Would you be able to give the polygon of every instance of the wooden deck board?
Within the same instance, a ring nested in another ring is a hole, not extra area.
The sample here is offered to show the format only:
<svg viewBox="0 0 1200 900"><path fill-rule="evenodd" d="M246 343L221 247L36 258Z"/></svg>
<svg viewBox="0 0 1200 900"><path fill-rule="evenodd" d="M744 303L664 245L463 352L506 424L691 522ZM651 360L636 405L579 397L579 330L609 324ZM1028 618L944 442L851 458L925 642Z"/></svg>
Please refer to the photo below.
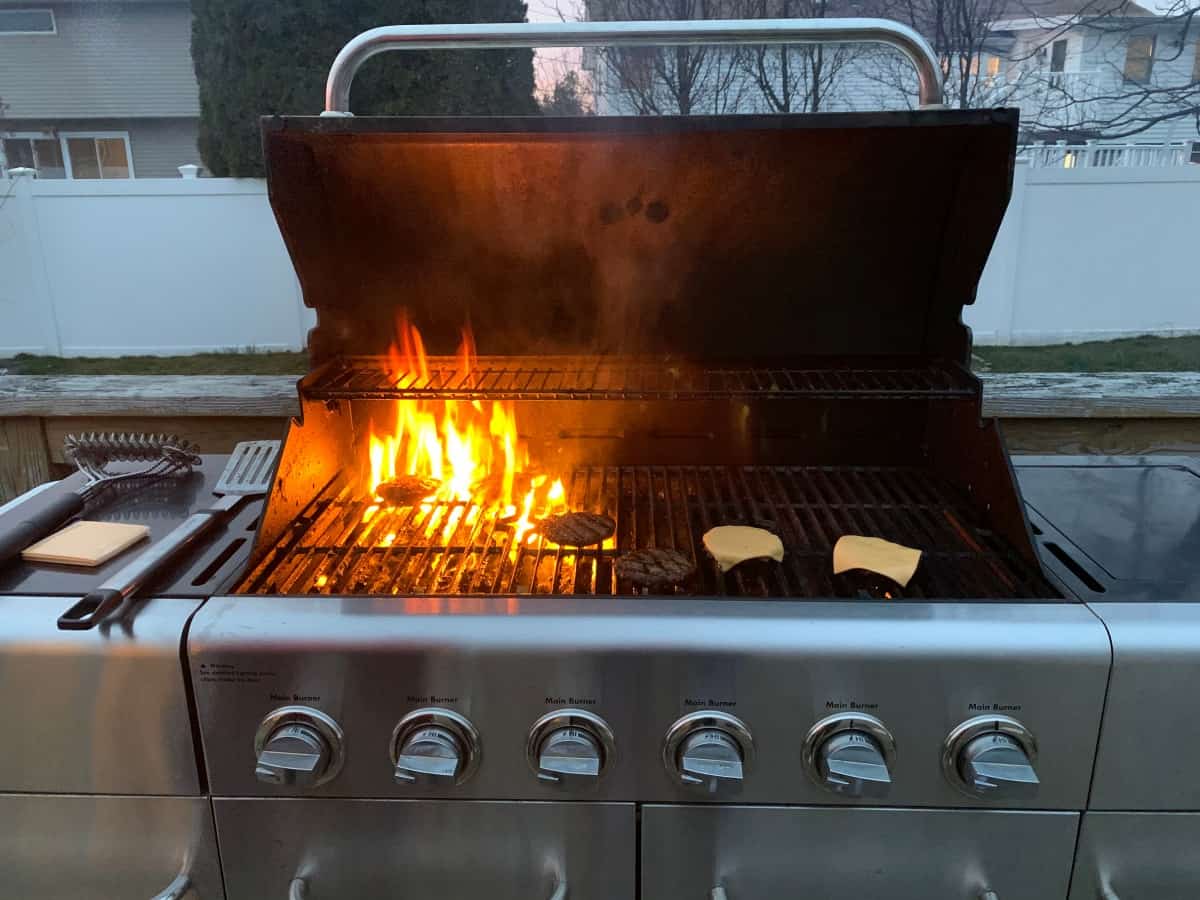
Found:
<svg viewBox="0 0 1200 900"><path fill-rule="evenodd" d="M237 441L282 436L288 418L299 413L296 376L0 376L0 502L52 476L55 466L63 466L62 439L67 433L92 430L175 432L196 442L206 452L227 452ZM1009 448L1016 453L1200 454L1200 373L1008 374L983 373L984 415L1002 418Z"/></svg>

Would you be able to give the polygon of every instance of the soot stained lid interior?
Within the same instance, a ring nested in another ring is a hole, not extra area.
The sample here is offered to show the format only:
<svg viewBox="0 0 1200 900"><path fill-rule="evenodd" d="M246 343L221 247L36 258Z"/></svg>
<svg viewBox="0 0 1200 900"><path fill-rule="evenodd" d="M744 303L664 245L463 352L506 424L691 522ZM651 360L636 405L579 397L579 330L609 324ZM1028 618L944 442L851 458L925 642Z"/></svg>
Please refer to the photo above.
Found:
<svg viewBox="0 0 1200 900"><path fill-rule="evenodd" d="M263 125L271 201L303 288L305 302L319 313L309 345L314 365L338 355L384 352L397 308L408 307L433 353L453 353L462 324L469 319L483 354L552 353L671 355L703 360L792 359L809 355L934 357L966 363L971 342L959 314L970 303L1009 198L1017 125L1016 110L955 110L861 114L637 118L267 118Z"/></svg>

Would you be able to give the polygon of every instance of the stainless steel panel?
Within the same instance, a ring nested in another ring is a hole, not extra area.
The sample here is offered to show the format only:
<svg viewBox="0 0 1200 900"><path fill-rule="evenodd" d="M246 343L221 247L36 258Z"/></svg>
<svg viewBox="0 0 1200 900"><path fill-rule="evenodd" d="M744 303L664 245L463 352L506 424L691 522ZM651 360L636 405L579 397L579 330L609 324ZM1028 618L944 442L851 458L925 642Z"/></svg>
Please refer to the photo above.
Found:
<svg viewBox="0 0 1200 900"><path fill-rule="evenodd" d="M4 735L0 743L0 791L131 794L199 794L199 780L180 652L185 624L198 604L196 600L154 599L143 604L125 624L85 631L58 631L55 619L70 603L62 597L0 597L0 715Z"/></svg>
<svg viewBox="0 0 1200 900"><path fill-rule="evenodd" d="M818 788L801 768L801 746L810 726L831 713L856 707L880 718L895 735L897 754L888 806L1019 806L1016 799L989 801L964 795L945 782L940 769L941 742L954 726L984 712L1004 713L1022 721L1037 736L1040 788L1032 804L1041 809L1082 809L1085 805L1110 658L1107 635L1095 617L1079 604L886 604L625 599L419 598L242 597L213 599L199 612L190 633L189 653L208 771L215 794L239 796L321 796L708 801L669 778L660 757L667 728L683 714L711 707L736 715L753 731L757 758L738 797L743 803L864 804ZM314 706L335 718L346 734L346 761L338 777L313 789L262 784L254 778L253 740L260 721L272 709L296 703ZM447 707L469 718L480 731L483 757L476 776L459 786L412 787L394 784L389 745L396 723L410 710L427 706ZM594 791L539 784L524 757L528 729L542 714L560 707L581 707L604 718L614 730L617 757Z"/></svg>
<svg viewBox="0 0 1200 900"><path fill-rule="evenodd" d="M190 886L189 900L217 900L224 898L210 804L206 798L84 796L0 795L0 874L0 895L23 900L113 900L117 898L139 900L155 897L184 875Z"/></svg>
<svg viewBox="0 0 1200 900"><path fill-rule="evenodd" d="M1172 813L1127 813L1089 812L1084 815L1070 896L1071 900L1194 900L1200 893L1200 814Z"/></svg>
<svg viewBox="0 0 1200 900"><path fill-rule="evenodd" d="M1200 686L1200 603L1098 603L1091 606L1107 625L1112 638L1114 662L1098 752L1090 808L1106 810L1200 810L1200 767L1196 765L1194 748L1200 746L1200 720L1193 711Z"/></svg>
<svg viewBox="0 0 1200 900"><path fill-rule="evenodd" d="M287 900L291 883L300 880L306 900L379 897L444 897L459 900L548 900L565 883L570 900L620 900L635 897L636 825L633 805L610 804L336 800L286 800L216 799L214 803L229 900Z"/></svg>
<svg viewBox="0 0 1200 900"><path fill-rule="evenodd" d="M723 888L726 900L777 900L782 897L858 900L881 897L890 900L980 900L990 890L1001 900L1061 900L1066 897L1079 815L1071 813L830 808L649 806L642 811L642 897L646 900L708 900L714 888Z"/></svg>

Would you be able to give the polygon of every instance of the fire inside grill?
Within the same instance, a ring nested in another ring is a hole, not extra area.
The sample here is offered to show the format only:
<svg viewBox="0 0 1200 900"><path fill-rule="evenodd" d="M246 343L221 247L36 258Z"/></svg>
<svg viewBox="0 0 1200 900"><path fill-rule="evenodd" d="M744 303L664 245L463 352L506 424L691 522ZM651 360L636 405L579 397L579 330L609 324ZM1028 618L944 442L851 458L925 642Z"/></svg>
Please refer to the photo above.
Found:
<svg viewBox="0 0 1200 900"><path fill-rule="evenodd" d="M991 110L868 115L650 119L284 119L264 125L272 204L317 324L308 338L313 369L300 384L302 417L292 424L240 593L407 596L651 594L708 597L931 599L1056 598L1040 569L998 427L981 416L980 383L969 373L970 337L960 313L971 299L1007 202L1017 122L1011 112ZM831 549L843 534L876 537L921 550L921 562L907 586L862 571L833 575ZM722 524L766 528L783 542L783 560L747 560L723 573L704 548L703 534ZM551 539L566 513L593 515L594 544L562 547ZM648 549L673 553L658 569L618 561Z"/></svg>

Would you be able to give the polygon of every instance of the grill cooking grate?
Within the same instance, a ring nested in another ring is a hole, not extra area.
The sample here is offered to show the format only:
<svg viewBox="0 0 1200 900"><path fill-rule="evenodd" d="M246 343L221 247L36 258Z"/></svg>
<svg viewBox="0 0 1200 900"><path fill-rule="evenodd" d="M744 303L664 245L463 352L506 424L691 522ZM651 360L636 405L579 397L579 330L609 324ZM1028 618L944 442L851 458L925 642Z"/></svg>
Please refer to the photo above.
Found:
<svg viewBox="0 0 1200 900"><path fill-rule="evenodd" d="M616 535L603 547L561 548L535 535L513 547L513 532L473 503L441 503L381 509L366 516L369 505L348 488L331 485L311 503L238 586L236 593L281 594L394 594L413 595L506 594L608 595L634 593L632 586L616 580L613 563L618 555L643 546L681 549L698 562L696 573L678 592L706 596L778 597L1056 598L1039 571L1017 556L972 513L968 501L926 469L879 467L581 467L566 481L569 508L607 513L617 521ZM888 580L863 573L831 574L831 549L838 536L848 533L882 537L926 551L915 577L903 591ZM759 524L780 534L787 552L783 563L750 562L722 575L700 545L703 532L717 524Z"/></svg>
<svg viewBox="0 0 1200 900"><path fill-rule="evenodd" d="M975 390L966 371L949 365L903 366L894 362L873 367L838 368L825 365L811 368L693 367L580 358L484 358L467 373L453 359L430 358L427 379L417 374L404 374L396 381L384 371L384 362L377 358L355 358L343 361L305 387L306 396L322 400L353 399L501 399L524 400L567 399L657 400L750 398L847 397L914 399L972 396Z"/></svg>

